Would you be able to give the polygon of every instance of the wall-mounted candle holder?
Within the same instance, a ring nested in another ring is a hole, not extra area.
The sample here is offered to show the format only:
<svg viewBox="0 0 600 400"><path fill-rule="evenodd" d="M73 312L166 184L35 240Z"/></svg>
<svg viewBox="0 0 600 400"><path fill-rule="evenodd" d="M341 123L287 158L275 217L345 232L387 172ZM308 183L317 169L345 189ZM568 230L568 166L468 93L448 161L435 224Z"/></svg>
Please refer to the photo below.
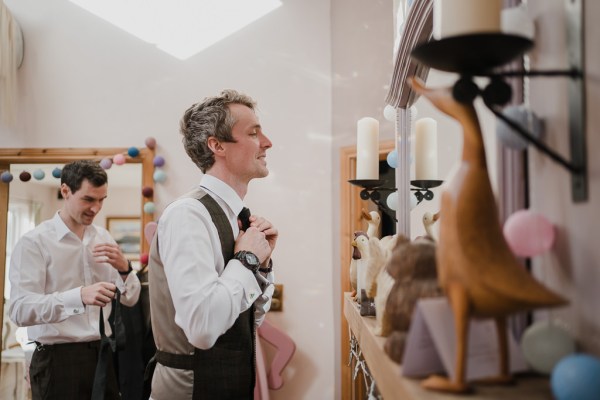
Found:
<svg viewBox="0 0 600 400"><path fill-rule="evenodd" d="M563 70L494 72L493 69L503 65L522 55L533 46L533 41L521 36L497 33L470 34L450 37L431 41L418 46L411 52L411 56L426 66L448 72L459 73L460 77L453 87L453 95L456 100L467 103L474 101L477 96L481 96L486 106L500 119L513 129L517 134L571 173L573 201L579 202L587 200L587 180L585 142L585 98L583 65L583 0L565 0L567 20L567 45L569 53L570 69ZM571 159L567 160L544 143L536 138L523 127L502 113L500 108L512 98L511 88L504 80L513 76L546 77L569 77L569 126ZM490 77L490 82L484 89L480 89L472 79L477 76Z"/></svg>
<svg viewBox="0 0 600 400"><path fill-rule="evenodd" d="M417 204L420 204L424 199L429 201L434 199L434 193L430 189L440 186L444 182L441 180L411 180L411 185L415 187L410 189L415 192L414 194L417 200Z"/></svg>
<svg viewBox="0 0 600 400"><path fill-rule="evenodd" d="M397 188L389 188L382 186L387 182L384 180L349 180L348 182L356 186L363 188L360 193L360 198L363 200L371 200L378 208L382 212L383 212L396 222L398 222L396 215L396 211L391 209L385 202L385 198L383 194L387 193L388 195L397 191ZM415 187L409 190L415 191L415 196L418 204L425 200L431 200L434 198L434 194L430 189L440 186L444 182L440 180L412 180L411 185Z"/></svg>
<svg viewBox="0 0 600 400"><path fill-rule="evenodd" d="M382 212L386 214L396 222L397 222L396 216L396 212L388 207L382 194L383 193L392 193L396 191L396 188L387 188L383 186L386 181L384 180L362 180L349 180L348 182L356 186L363 188L360 193L360 198L363 200L371 200L378 208Z"/></svg>

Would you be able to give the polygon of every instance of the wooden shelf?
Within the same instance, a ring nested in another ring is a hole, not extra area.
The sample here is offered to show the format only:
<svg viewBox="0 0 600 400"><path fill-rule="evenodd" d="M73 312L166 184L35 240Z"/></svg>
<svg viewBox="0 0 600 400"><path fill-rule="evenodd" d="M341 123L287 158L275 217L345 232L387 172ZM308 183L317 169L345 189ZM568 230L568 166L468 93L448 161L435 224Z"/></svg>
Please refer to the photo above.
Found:
<svg viewBox="0 0 600 400"><path fill-rule="evenodd" d="M375 317L362 317L359 312L358 305L350 297L350 293L344 293L344 314L352 333L357 340L370 372L376 382L379 391L385 400L401 399L455 400L459 399L482 400L502 399L521 400L531 400L552 399L548 378L527 375L517 377L515 386L474 386L474 393L460 396L433 392L421 388L419 380L409 379L402 376L401 366L390 359L384 351L383 348L386 338L374 335Z"/></svg>

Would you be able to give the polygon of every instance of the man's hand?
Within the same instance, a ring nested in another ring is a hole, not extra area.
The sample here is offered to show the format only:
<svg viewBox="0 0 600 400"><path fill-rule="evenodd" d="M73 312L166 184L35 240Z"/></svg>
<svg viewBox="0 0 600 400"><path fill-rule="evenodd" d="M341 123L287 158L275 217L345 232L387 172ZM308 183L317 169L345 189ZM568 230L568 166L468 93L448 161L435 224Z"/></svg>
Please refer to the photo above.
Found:
<svg viewBox="0 0 600 400"><path fill-rule="evenodd" d="M268 241L265 236L265 234L252 226L245 231L241 231L235 243L234 252L235 253L242 250L252 252L257 256L261 263L270 257L271 251L272 251Z"/></svg>
<svg viewBox="0 0 600 400"><path fill-rule="evenodd" d="M274 250L278 236L278 230L273 226L271 222L267 220L263 217L252 215L249 219L251 223L250 226L257 228L261 232L265 234L265 237L268 242L272 252Z"/></svg>
<svg viewBox="0 0 600 400"><path fill-rule="evenodd" d="M99 282L89 286L82 287L81 292L81 296L82 302L86 305L93 305L103 307L107 305L114 298L116 290L116 285L108 282Z"/></svg>
<svg viewBox="0 0 600 400"><path fill-rule="evenodd" d="M93 254L96 262L105 262L111 265L120 272L124 272L128 271L129 267L127 260L122 253L118 245L111 243L102 243L98 244L94 247Z"/></svg>

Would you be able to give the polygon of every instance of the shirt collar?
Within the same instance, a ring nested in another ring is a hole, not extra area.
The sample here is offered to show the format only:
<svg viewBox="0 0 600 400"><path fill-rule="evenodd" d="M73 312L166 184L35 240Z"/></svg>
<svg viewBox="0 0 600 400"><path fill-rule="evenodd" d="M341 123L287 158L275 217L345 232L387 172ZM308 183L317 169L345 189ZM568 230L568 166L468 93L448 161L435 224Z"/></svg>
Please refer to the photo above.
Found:
<svg viewBox="0 0 600 400"><path fill-rule="evenodd" d="M208 190L217 196L225 202L236 216L239 214L244 206L243 202L234 189L224 182L212 175L204 174L201 179L200 186Z"/></svg>
<svg viewBox="0 0 600 400"><path fill-rule="evenodd" d="M52 222L59 241L63 239L68 233L73 233L65 223L62 219L60 215L60 211L57 211L52 219ZM84 238L95 233L96 229L93 224L85 228L84 234Z"/></svg>

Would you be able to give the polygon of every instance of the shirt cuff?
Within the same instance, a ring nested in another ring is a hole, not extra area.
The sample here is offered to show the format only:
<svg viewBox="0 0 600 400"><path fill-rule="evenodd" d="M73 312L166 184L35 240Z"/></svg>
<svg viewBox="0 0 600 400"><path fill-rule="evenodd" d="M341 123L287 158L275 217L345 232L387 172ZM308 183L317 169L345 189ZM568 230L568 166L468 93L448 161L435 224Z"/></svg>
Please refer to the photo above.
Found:
<svg viewBox="0 0 600 400"><path fill-rule="evenodd" d="M81 314L85 312L85 306L81 298L81 291L82 287L78 287L73 289L63 292L62 296L64 303L65 313L70 316L77 315Z"/></svg>
<svg viewBox="0 0 600 400"><path fill-rule="evenodd" d="M254 274L244 266L243 266L241 262L237 260L230 260L227 266L222 273L222 277L235 280L241 284L244 290L244 298L245 302L243 310L249 308L252 303L263 293Z"/></svg>

